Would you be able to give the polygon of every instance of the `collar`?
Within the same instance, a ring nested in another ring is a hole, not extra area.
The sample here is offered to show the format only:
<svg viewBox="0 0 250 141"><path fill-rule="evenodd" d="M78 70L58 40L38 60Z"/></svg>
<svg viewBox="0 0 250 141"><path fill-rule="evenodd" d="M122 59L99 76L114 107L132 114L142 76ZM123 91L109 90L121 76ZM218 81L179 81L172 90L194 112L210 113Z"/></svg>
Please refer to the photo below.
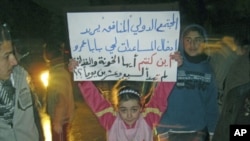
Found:
<svg viewBox="0 0 250 141"><path fill-rule="evenodd" d="M197 64L208 59L209 57L205 54L203 53L199 55L195 56L189 56L184 50L184 54L186 58L189 62Z"/></svg>
<svg viewBox="0 0 250 141"><path fill-rule="evenodd" d="M132 126L129 125L124 122L124 124L128 130L129 129L135 128L136 123L137 121L133 123Z"/></svg>

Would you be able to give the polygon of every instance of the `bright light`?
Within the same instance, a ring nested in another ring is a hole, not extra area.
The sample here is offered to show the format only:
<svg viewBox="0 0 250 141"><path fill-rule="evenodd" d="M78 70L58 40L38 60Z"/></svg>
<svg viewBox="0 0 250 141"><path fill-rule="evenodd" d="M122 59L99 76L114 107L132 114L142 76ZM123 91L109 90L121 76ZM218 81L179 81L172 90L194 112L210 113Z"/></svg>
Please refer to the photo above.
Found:
<svg viewBox="0 0 250 141"><path fill-rule="evenodd" d="M41 114L42 116L42 123L45 139L45 141L52 141L51 128L50 117L46 114L45 113Z"/></svg>
<svg viewBox="0 0 250 141"><path fill-rule="evenodd" d="M49 72L50 71L46 71L42 72L42 74L40 76L40 78L45 88L47 88L48 84Z"/></svg>
<svg viewBox="0 0 250 141"><path fill-rule="evenodd" d="M45 112L44 114L45 111L41 111L40 114L41 112L42 119L42 123L45 139L45 141L52 141L51 128L51 123L49 115L48 116ZM49 72L48 70L43 72L42 73L40 76L40 78L43 84L46 89L47 92L47 87L49 83L48 78L49 80Z"/></svg>

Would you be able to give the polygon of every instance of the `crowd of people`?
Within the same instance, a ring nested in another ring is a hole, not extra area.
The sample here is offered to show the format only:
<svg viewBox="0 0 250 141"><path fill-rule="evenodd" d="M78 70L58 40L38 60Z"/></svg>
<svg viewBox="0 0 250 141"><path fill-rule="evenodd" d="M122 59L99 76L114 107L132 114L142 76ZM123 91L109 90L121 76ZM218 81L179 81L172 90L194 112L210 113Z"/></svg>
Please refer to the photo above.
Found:
<svg viewBox="0 0 250 141"><path fill-rule="evenodd" d="M178 63L177 72L177 82L157 82L151 92L150 100L146 103L141 93L141 88L134 87L120 80L112 90L112 94L113 102L105 98L95 84L90 81L82 81L78 82L78 87L84 99L97 118L100 123L107 132L107 140L110 141L181 141L225 141L229 140L229 128L231 124L250 124L250 46L249 35L242 37L235 34L224 37L220 42L223 48L230 48L231 53L229 61L227 56L223 59L223 54L206 54L203 50L207 42L207 34L205 28L195 23L182 28L178 50L170 57ZM64 60L62 50L66 42L54 40L48 41L44 44L44 60L49 66L50 77L46 97L45 111L43 111L39 100L33 87L29 74L18 62L12 42L10 32L6 24L0 24L0 140L17 141L44 141L44 132L41 123L41 116L40 112L45 112L51 117L51 129L53 141L67 141L67 134L72 127L69 126L72 121L74 114L74 98L71 72L75 69L78 64L76 60L70 58L69 63ZM225 67L221 67L218 63L225 65Z"/></svg>

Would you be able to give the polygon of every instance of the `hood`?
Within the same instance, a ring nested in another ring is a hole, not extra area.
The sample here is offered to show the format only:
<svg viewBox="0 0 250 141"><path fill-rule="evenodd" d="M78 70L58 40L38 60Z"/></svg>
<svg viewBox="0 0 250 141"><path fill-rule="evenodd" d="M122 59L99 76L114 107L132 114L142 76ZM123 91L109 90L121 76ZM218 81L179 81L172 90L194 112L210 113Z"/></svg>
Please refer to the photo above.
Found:
<svg viewBox="0 0 250 141"><path fill-rule="evenodd" d="M193 63L199 63L209 59L209 57L204 53L200 54L202 55L192 57L186 54L184 50L184 46L183 42L184 36L185 36L187 32L192 31L197 31L203 36L205 44L207 41L207 34L204 28L201 26L197 24L192 24L190 25L189 25L183 29L181 33L179 46L179 50L184 59L185 60L186 60Z"/></svg>

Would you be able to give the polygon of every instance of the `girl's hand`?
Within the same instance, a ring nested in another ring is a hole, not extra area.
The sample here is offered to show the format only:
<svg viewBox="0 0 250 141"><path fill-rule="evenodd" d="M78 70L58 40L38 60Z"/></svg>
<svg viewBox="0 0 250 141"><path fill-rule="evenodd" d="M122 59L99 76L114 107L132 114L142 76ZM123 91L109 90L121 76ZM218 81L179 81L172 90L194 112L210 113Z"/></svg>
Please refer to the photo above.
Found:
<svg viewBox="0 0 250 141"><path fill-rule="evenodd" d="M176 62L177 60L178 67L182 65L183 63L183 58L180 53L181 52L177 51L175 53L170 55L171 59L175 60Z"/></svg>
<svg viewBox="0 0 250 141"><path fill-rule="evenodd" d="M69 59L68 70L71 72L73 72L76 67L78 66L78 62L77 61L73 59Z"/></svg>

